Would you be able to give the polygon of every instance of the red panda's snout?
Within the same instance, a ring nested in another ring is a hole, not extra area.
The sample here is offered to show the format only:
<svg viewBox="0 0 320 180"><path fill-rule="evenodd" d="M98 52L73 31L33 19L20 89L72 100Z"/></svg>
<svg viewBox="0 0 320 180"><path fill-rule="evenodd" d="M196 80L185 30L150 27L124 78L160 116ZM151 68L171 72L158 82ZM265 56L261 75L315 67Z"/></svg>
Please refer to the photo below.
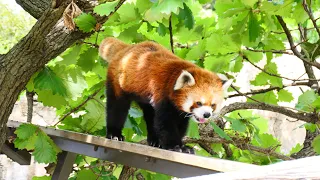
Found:
<svg viewBox="0 0 320 180"><path fill-rule="evenodd" d="M211 118L218 114L222 106L223 100L223 96L222 92L215 92L205 91L207 92L202 94L189 92L185 98L186 99L181 101L182 103L181 107L184 112L188 113L187 116L191 117L191 119L198 123L205 123Z"/></svg>

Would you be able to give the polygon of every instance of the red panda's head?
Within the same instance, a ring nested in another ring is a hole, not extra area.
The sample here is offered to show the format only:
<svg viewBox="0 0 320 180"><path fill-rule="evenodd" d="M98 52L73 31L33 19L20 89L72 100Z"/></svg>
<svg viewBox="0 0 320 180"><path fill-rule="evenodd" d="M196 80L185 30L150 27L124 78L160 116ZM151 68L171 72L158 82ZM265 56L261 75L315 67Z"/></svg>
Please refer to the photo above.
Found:
<svg viewBox="0 0 320 180"><path fill-rule="evenodd" d="M176 80L174 87L174 92L172 96L173 101L178 108L182 111L186 112L188 116L198 123L203 123L207 122L209 118L213 117L215 115L221 110L224 99L224 94L230 85L232 81L228 81L224 78L222 79L218 75L203 69L197 68L193 68L191 69L183 70Z"/></svg>

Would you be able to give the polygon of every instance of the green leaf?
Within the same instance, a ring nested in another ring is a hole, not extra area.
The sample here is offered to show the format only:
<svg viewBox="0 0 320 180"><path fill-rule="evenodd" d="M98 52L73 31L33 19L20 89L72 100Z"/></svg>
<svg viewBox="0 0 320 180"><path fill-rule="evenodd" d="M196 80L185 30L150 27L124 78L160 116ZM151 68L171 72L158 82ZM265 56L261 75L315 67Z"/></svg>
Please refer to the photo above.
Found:
<svg viewBox="0 0 320 180"><path fill-rule="evenodd" d="M269 92L261 94L257 94L253 96L250 96L254 99L258 101L271 104L276 105L277 105L278 100L274 92L273 91L269 91ZM255 102L250 99L247 99L247 102Z"/></svg>
<svg viewBox="0 0 320 180"><path fill-rule="evenodd" d="M294 99L291 92L290 92L286 90L283 89L279 91L278 94L278 100L284 102L291 102L293 99L294 101Z"/></svg>
<svg viewBox="0 0 320 180"><path fill-rule="evenodd" d="M195 60L200 58L204 55L205 51L206 40L204 38L203 40L199 40L199 41L197 45L192 47L191 49L186 55L185 59L190 60Z"/></svg>
<svg viewBox="0 0 320 180"><path fill-rule="evenodd" d="M249 38L250 42L254 42L258 37L260 34L261 28L259 23L255 14L254 15L252 11L249 15L248 27L249 33Z"/></svg>
<svg viewBox="0 0 320 180"><path fill-rule="evenodd" d="M56 64L62 64L67 65L76 64L77 58L80 52L82 46L80 45L76 45L70 48L66 51L63 53L61 57L64 59Z"/></svg>
<svg viewBox="0 0 320 180"><path fill-rule="evenodd" d="M299 152L303 147L304 146L298 143L296 146L291 149L289 155L291 155Z"/></svg>
<svg viewBox="0 0 320 180"><path fill-rule="evenodd" d="M56 108L60 108L67 104L67 102L65 98L58 94L56 94L54 95L51 90L45 90L39 91L41 90L36 90L38 97L38 101L43 103L43 105L47 106L51 106Z"/></svg>
<svg viewBox="0 0 320 180"><path fill-rule="evenodd" d="M233 41L232 37L229 35L224 35L216 33L214 33L208 38L207 39L206 46L206 50L210 51L209 52L209 53L217 55L220 54L225 54L239 52L240 50L240 44L236 43L238 42Z"/></svg>
<svg viewBox="0 0 320 180"><path fill-rule="evenodd" d="M48 142L47 135L41 131L38 133L38 137L35 143L35 149L33 153L33 155L35 159L38 163L47 163L56 162L57 158L57 153L52 145Z"/></svg>
<svg viewBox="0 0 320 180"><path fill-rule="evenodd" d="M247 50L246 50L243 52L246 57L252 62L256 63L260 61L260 59L261 61L263 57L263 53L261 52L255 52Z"/></svg>
<svg viewBox="0 0 320 180"><path fill-rule="evenodd" d="M50 68L46 67L38 74L38 75L34 80L34 87L39 90L51 90L54 96L56 94L66 97L67 95L67 90L65 85L62 79L55 74Z"/></svg>
<svg viewBox="0 0 320 180"><path fill-rule="evenodd" d="M164 24L160 23L159 24L159 25L157 29L158 34L161 36L165 36L166 34L167 29Z"/></svg>
<svg viewBox="0 0 320 180"><path fill-rule="evenodd" d="M16 130L14 133L18 136L17 137L23 140L27 139L34 135L38 129L38 127L32 124L21 124Z"/></svg>
<svg viewBox="0 0 320 180"><path fill-rule="evenodd" d="M159 21L160 21L165 17L167 18L173 13L177 14L180 8L183 8L183 2L186 0L160 0L162 1L157 1L150 9L146 11L144 18L145 19L150 22Z"/></svg>
<svg viewBox="0 0 320 180"><path fill-rule="evenodd" d="M101 129L106 126L105 115L105 111L104 106L103 106L95 101L91 100L92 101L88 101L85 107L86 111L87 109L87 114L85 114L82 123L81 121L81 125L87 130L85 131L91 132L91 133Z"/></svg>
<svg viewBox="0 0 320 180"><path fill-rule="evenodd" d="M258 146L265 148L269 148L272 147L277 146L281 143L270 134L260 134L258 135L261 141L262 142L259 142L255 139L253 139L252 144ZM279 151L279 147L278 146L277 151Z"/></svg>
<svg viewBox="0 0 320 180"><path fill-rule="evenodd" d="M132 107L129 109L129 116L133 117L134 118L139 118L143 116L143 115L142 111L136 108Z"/></svg>
<svg viewBox="0 0 320 180"><path fill-rule="evenodd" d="M242 3L248 6L252 7L259 1L257 0L242 0Z"/></svg>
<svg viewBox="0 0 320 180"><path fill-rule="evenodd" d="M314 133L318 128L316 124L309 123L305 123L304 125L305 129L311 132L312 133Z"/></svg>
<svg viewBox="0 0 320 180"><path fill-rule="evenodd" d="M120 0L115 0L117 1L107 2L106 2L97 6L94 8L94 12L100 15L101 16L107 16L112 12L114 11L116 6L118 5L119 1Z"/></svg>
<svg viewBox="0 0 320 180"><path fill-rule="evenodd" d="M97 60L98 56L98 50L95 48L91 47L86 50L88 51L83 52L80 56L78 60L77 65L78 65L86 72L91 71L95 65L95 60Z"/></svg>
<svg viewBox="0 0 320 180"><path fill-rule="evenodd" d="M317 154L320 154L320 135L318 136L313 140L312 145L312 146Z"/></svg>
<svg viewBox="0 0 320 180"><path fill-rule="evenodd" d="M81 31L86 32L90 32L95 28L96 24L97 23L95 18L90 14L82 13L82 14L74 19L74 20L76 24L79 28Z"/></svg>
<svg viewBox="0 0 320 180"><path fill-rule="evenodd" d="M221 137L227 140L232 140L225 132L212 121L209 123L211 124L213 128L215 133L216 133Z"/></svg>
<svg viewBox="0 0 320 180"><path fill-rule="evenodd" d="M302 50L305 52L306 56L312 60L315 60L320 54L320 40L319 40L315 43L313 43L305 42L301 44Z"/></svg>
<svg viewBox="0 0 320 180"><path fill-rule="evenodd" d="M192 120L189 120L189 125L187 131L187 136L192 138L199 139L200 137L199 133L198 124Z"/></svg>
<svg viewBox="0 0 320 180"><path fill-rule="evenodd" d="M77 180L92 180L97 179L98 176L93 172L91 170L87 169L83 169L77 173Z"/></svg>
<svg viewBox="0 0 320 180"><path fill-rule="evenodd" d="M314 110L314 106L312 104L318 97L313 90L309 90L305 92L301 95L300 95L298 99L298 103L296 104L296 108L299 110L310 112L312 112Z"/></svg>
<svg viewBox="0 0 320 180"><path fill-rule="evenodd" d="M246 129L246 125L242 122L241 123L241 119L236 119L225 116L224 117L227 121L231 122L231 128L236 131L243 132L245 132L247 128Z"/></svg>
<svg viewBox="0 0 320 180"><path fill-rule="evenodd" d="M183 4L184 8L182 9L180 9L180 11L178 15L179 19L184 22L185 27L189 29L189 30L193 28L195 22L194 21L193 13L192 12L188 6L184 3Z"/></svg>
<svg viewBox="0 0 320 180"><path fill-rule="evenodd" d="M51 180L52 177L50 176L44 176L38 177L40 176L35 176L31 178L33 179L31 180Z"/></svg>

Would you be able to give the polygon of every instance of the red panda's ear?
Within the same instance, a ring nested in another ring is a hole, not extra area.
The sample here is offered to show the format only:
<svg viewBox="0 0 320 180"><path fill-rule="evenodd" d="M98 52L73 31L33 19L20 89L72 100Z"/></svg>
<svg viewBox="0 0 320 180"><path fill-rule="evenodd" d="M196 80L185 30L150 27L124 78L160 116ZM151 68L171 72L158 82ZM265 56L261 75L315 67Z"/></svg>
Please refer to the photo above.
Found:
<svg viewBox="0 0 320 180"><path fill-rule="evenodd" d="M195 84L195 80L191 73L187 72L189 71L183 70L179 77L178 77L174 86L174 90L178 90L186 86L193 86Z"/></svg>
<svg viewBox="0 0 320 180"><path fill-rule="evenodd" d="M225 75L217 73L217 76L221 79L222 83L222 88L224 92L225 96L227 93L228 88L231 86L231 85L233 81L232 79L228 79Z"/></svg>

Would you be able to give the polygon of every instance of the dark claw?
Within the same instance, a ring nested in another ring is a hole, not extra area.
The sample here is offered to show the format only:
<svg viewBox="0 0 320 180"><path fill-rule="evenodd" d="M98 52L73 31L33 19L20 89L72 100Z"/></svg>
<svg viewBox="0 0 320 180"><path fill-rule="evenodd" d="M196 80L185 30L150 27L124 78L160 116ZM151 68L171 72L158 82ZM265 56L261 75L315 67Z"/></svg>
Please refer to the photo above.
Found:
<svg viewBox="0 0 320 180"><path fill-rule="evenodd" d="M170 150L173 151L186 153L191 154L195 154L195 152L193 148L183 145L181 146L178 145L173 148L168 150Z"/></svg>

